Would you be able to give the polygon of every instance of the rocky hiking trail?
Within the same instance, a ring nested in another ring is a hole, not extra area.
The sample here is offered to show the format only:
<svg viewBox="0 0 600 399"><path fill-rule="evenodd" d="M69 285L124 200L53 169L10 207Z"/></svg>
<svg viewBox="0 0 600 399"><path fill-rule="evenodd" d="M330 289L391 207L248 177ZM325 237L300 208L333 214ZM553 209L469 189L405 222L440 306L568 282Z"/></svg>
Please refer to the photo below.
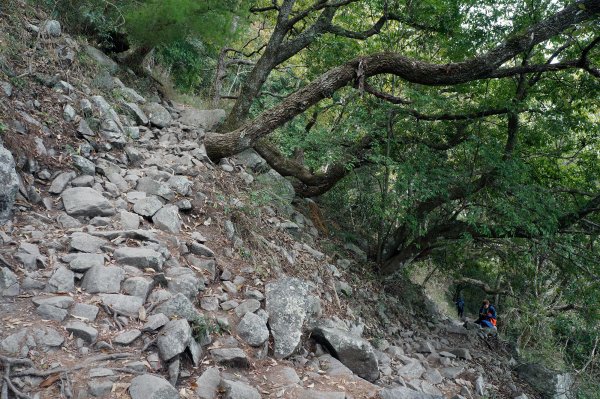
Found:
<svg viewBox="0 0 600 399"><path fill-rule="evenodd" d="M119 67L106 56L62 33L59 22L31 19L19 26L7 26L32 44L23 55L45 71L26 75L30 82L22 87L0 81L0 117L8 124L0 151L0 200L4 224L0 229L0 398L131 398L135 399L210 398L417 398L536 397L511 368L517 363L507 351L490 350L473 331L441 315L428 322L406 316L396 319L394 311L375 311L377 300L401 309L403 303L372 283L353 276L361 261L361 251L350 246L343 256L328 254L320 247L324 239L303 212L307 203L294 199L293 187L252 150L215 164L208 159L202 142L205 131L210 131L226 114L221 110L197 110L157 98L146 98L114 77ZM5 76L19 76L26 66L4 59L0 64ZM97 65L91 71L77 66L77 54L84 54Z"/></svg>

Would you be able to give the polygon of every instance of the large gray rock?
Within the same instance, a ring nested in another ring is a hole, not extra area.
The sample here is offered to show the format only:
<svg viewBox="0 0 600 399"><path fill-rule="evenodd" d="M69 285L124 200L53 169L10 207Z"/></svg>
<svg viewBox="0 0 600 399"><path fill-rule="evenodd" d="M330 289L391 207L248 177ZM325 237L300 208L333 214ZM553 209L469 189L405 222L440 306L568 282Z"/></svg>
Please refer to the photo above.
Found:
<svg viewBox="0 0 600 399"><path fill-rule="evenodd" d="M218 368L214 367L210 367L199 377L197 378L196 383L197 388L195 392L197 396L201 399L216 399L218 394L218 389L221 381L221 377Z"/></svg>
<svg viewBox="0 0 600 399"><path fill-rule="evenodd" d="M404 378L409 379L416 379L420 378L424 374L426 370L423 366L417 359L413 361L408 363L401 367L397 370L397 374Z"/></svg>
<svg viewBox="0 0 600 399"><path fill-rule="evenodd" d="M48 327L32 327L28 328L24 328L15 333L8 336L0 342L0 352L4 352L22 357L26 357L31 349L37 349L46 352L56 347L60 347L64 341L64 337L57 331Z"/></svg>
<svg viewBox="0 0 600 399"><path fill-rule="evenodd" d="M110 216L116 213L112 204L96 190L88 187L74 187L66 190L61 194L66 213L72 216L85 216L89 217L100 216Z"/></svg>
<svg viewBox="0 0 600 399"><path fill-rule="evenodd" d="M90 269L95 266L99 267L104 265L104 257L102 254L86 253L81 253L83 254L78 254L70 261L69 265L70 269L76 272L84 272Z"/></svg>
<svg viewBox="0 0 600 399"><path fill-rule="evenodd" d="M119 91L120 93L127 101L142 104L146 103L146 99L133 89L128 87L124 87L126 88L121 88Z"/></svg>
<svg viewBox="0 0 600 399"><path fill-rule="evenodd" d="M197 276L191 269L180 267L179 267L169 269L166 275L168 279L168 290L174 294L181 293L192 300L195 300L199 290L205 290L204 281L197 277Z"/></svg>
<svg viewBox="0 0 600 399"><path fill-rule="evenodd" d="M57 295L55 296L40 296L32 298L32 302L37 306L47 305L57 307L63 309L67 309L74 303L74 299L69 296L63 295Z"/></svg>
<svg viewBox="0 0 600 399"><path fill-rule="evenodd" d="M575 382L572 374L551 370L541 365L532 363L519 365L515 370L520 377L526 381L545 398L558 399L567 399L573 397L572 389Z"/></svg>
<svg viewBox="0 0 600 399"><path fill-rule="evenodd" d="M236 162L243 165L248 169L254 172L261 173L266 171L270 168L267 163L265 159L260 156L254 149L247 149L238 154L235 155L234 158Z"/></svg>
<svg viewBox="0 0 600 399"><path fill-rule="evenodd" d="M235 312L238 317L242 317L248 313L252 313L260 309L260 303L258 300L254 299L247 299L238 306L235 308Z"/></svg>
<svg viewBox="0 0 600 399"><path fill-rule="evenodd" d="M258 175L256 181L263 186L267 187L272 195L278 200L286 204L291 204L295 196L295 190L291 182L282 176L276 171L270 168L268 172Z"/></svg>
<svg viewBox="0 0 600 399"><path fill-rule="evenodd" d="M20 291L20 286L16 275L9 269L3 266L0 270L0 296L15 296L19 295Z"/></svg>
<svg viewBox="0 0 600 399"><path fill-rule="evenodd" d="M97 48L90 46L85 46L85 50L86 54L94 60L97 64L106 69L111 73L117 72L118 68L118 64Z"/></svg>
<svg viewBox="0 0 600 399"><path fill-rule="evenodd" d="M86 272L81 287L89 293L120 293L121 282L124 280L125 273L123 269L119 267L111 266L107 267L103 266L94 266Z"/></svg>
<svg viewBox="0 0 600 399"><path fill-rule="evenodd" d="M19 180L16 172L14 159L10 151L9 151L0 144L0 225L4 224L10 218L19 186Z"/></svg>
<svg viewBox="0 0 600 399"><path fill-rule="evenodd" d="M161 182L153 179L149 177L145 177L138 180L136 187L137 191L145 192L148 196L153 195L161 197L167 200L171 200L175 198L175 194L170 187L166 182Z"/></svg>
<svg viewBox="0 0 600 399"><path fill-rule="evenodd" d="M43 36L57 37L61 36L62 31L61 28L60 22L56 20L47 20L42 23L42 24L40 28L40 34L45 35Z"/></svg>
<svg viewBox="0 0 600 399"><path fill-rule="evenodd" d="M243 382L239 381L234 381L223 379L220 386L223 392L223 399L261 399L261 396L258 391L254 388Z"/></svg>
<svg viewBox="0 0 600 399"><path fill-rule="evenodd" d="M63 321L66 317L68 315L68 311L54 306L44 304L36 308L36 312L45 320Z"/></svg>
<svg viewBox="0 0 600 399"><path fill-rule="evenodd" d="M108 244L108 241L104 239L99 237L93 236L89 234L81 232L74 232L71 236L71 240L69 244L70 250L74 250L82 252L91 253L96 253L100 251L101 247Z"/></svg>
<svg viewBox="0 0 600 399"><path fill-rule="evenodd" d="M169 322L169 318L161 313L149 315L146 322L142 328L142 332L151 332L156 330L165 325Z"/></svg>
<svg viewBox="0 0 600 399"><path fill-rule="evenodd" d="M222 365L230 367L243 368L248 368L250 365L247 357L245 353L242 349L238 348L218 348L210 350L211 354L216 363Z"/></svg>
<svg viewBox="0 0 600 399"><path fill-rule="evenodd" d="M153 195L143 198L135 202L133 209L136 214L146 217L152 217L158 210L162 208L163 204L157 196Z"/></svg>
<svg viewBox="0 0 600 399"><path fill-rule="evenodd" d="M259 316L253 313L246 313L238 325L237 330L239 336L250 345L257 347L263 344L269 337L269 332L264 320Z"/></svg>
<svg viewBox="0 0 600 399"><path fill-rule="evenodd" d="M317 316L320 312L320 301L314 296L310 294L310 288L307 283L295 278L285 277L266 285L266 310L269 315L269 323L274 340L274 354L276 358L284 358L290 356L296 349L299 345L303 326L308 318Z"/></svg>
<svg viewBox="0 0 600 399"><path fill-rule="evenodd" d="M147 125L149 121L147 116L137 104L128 102L123 102L123 107L130 115L134 117L137 123L141 125Z"/></svg>
<svg viewBox="0 0 600 399"><path fill-rule="evenodd" d="M163 258L161 254L153 249L140 247L123 247L116 249L113 256L118 264L132 266L142 269L151 268L158 271L162 270L163 262Z"/></svg>
<svg viewBox="0 0 600 399"><path fill-rule="evenodd" d="M181 229L182 222L179 216L179 210L177 206L173 205L166 205L156 212L152 218L152 220L157 228L172 233L179 233Z"/></svg>
<svg viewBox="0 0 600 399"><path fill-rule="evenodd" d="M398 398L407 399L444 399L444 396L438 395L433 395L425 393L420 392L406 387L397 387L393 388L388 388L382 389L379 393L379 397L382 399L400 399Z"/></svg>
<svg viewBox="0 0 600 399"><path fill-rule="evenodd" d="M70 270L63 266L61 266L54 272L52 276L49 280L46 289L49 292L70 292L74 291L74 282L75 274Z"/></svg>
<svg viewBox="0 0 600 399"><path fill-rule="evenodd" d="M97 306L82 303L78 303L71 309L70 313L72 316L81 319L85 319L93 322L96 318L99 310Z"/></svg>
<svg viewBox="0 0 600 399"><path fill-rule="evenodd" d="M223 109L203 110L193 109L195 108L189 108L180 113L180 122L191 127L201 128L207 131L212 131L224 120L226 113Z"/></svg>
<svg viewBox="0 0 600 399"><path fill-rule="evenodd" d="M157 376L148 374L144 374L133 379L129 388L129 392L132 399L179 399L180 396L177 390L166 380Z"/></svg>
<svg viewBox="0 0 600 399"><path fill-rule="evenodd" d="M123 293L130 295L139 297L145 300L152 289L154 284L153 280L141 276L137 276L126 279L122 286Z"/></svg>
<svg viewBox="0 0 600 399"><path fill-rule="evenodd" d="M174 357L184 352L189 343L192 338L191 328L187 320L184 319L170 320L161 330L157 339L157 345L161 357L164 361L168 361Z"/></svg>
<svg viewBox="0 0 600 399"><path fill-rule="evenodd" d="M142 298L127 295L117 294L101 294L100 296L103 303L104 304L117 311L119 314L130 317L137 317L139 314L139 310L141 306L142 308L144 302Z"/></svg>
<svg viewBox="0 0 600 399"><path fill-rule="evenodd" d="M169 318L174 317L180 317L184 318L188 320L193 320L198 317L199 313L198 312L190 300L182 293L178 293L178 294L168 299L159 305L155 308L153 313L157 314L162 313Z"/></svg>
<svg viewBox="0 0 600 399"><path fill-rule="evenodd" d="M52 194L59 194L64 191L69 182L76 177L76 173L72 171L67 172L63 172L56 176L50 186L48 192Z"/></svg>
<svg viewBox="0 0 600 399"><path fill-rule="evenodd" d="M144 111L148 117L151 124L160 128L168 127L171 123L171 116L167 110L162 106L157 103L153 102L145 105L143 108Z"/></svg>
<svg viewBox="0 0 600 399"><path fill-rule="evenodd" d="M325 320L312 330L311 337L329 349L333 356L340 360L342 363L360 377L372 382L379 378L379 368L376 354L373 348L369 342L359 337L352 335L347 331L332 326Z"/></svg>
<svg viewBox="0 0 600 399"><path fill-rule="evenodd" d="M82 322L78 321L74 321L66 324L65 327L67 331L71 333L76 337L80 338L87 342L91 344L91 343L95 342L98 336L98 331L94 328Z"/></svg>
<svg viewBox="0 0 600 399"><path fill-rule="evenodd" d="M116 336L113 341L115 343L122 345L129 345L132 343L141 336L141 331L137 329L132 329L134 330L129 330L121 333Z"/></svg>

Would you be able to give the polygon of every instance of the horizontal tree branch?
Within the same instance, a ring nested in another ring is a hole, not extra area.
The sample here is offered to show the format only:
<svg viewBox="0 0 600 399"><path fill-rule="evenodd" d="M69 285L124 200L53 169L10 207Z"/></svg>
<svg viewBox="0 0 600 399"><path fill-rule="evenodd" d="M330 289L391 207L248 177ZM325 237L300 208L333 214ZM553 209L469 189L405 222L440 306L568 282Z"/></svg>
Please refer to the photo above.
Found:
<svg viewBox="0 0 600 399"><path fill-rule="evenodd" d="M600 12L600 3L596 0L582 0L568 6L561 11L549 17L521 32L511 35L502 43L489 52L466 61L440 65L420 61L395 53L381 53L358 58L325 73L302 89L289 96L277 106L266 111L253 120L246 123L236 130L223 134L207 134L206 139L207 152L211 158L219 158L240 152L254 145L257 140L266 135L323 99L329 97L336 91L354 81L360 69L365 78L382 74L392 74L408 82L431 86L452 85L484 79L510 75L506 71L511 69L513 74L518 74L536 71L530 66L504 69L500 68L505 62L535 45L544 41L577 24L597 17Z"/></svg>
<svg viewBox="0 0 600 399"><path fill-rule="evenodd" d="M466 277L462 277L462 278L454 280L454 284L459 285L468 285L475 286L483 290L486 294L493 295L513 295L509 291L501 289L494 289L490 287L487 283L471 278Z"/></svg>

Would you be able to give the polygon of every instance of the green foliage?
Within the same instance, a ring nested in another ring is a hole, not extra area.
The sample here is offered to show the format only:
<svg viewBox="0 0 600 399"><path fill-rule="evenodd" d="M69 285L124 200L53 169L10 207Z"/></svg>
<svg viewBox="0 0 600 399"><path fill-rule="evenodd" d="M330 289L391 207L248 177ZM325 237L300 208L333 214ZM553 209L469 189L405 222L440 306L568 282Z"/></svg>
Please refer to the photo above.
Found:
<svg viewBox="0 0 600 399"><path fill-rule="evenodd" d="M220 48L226 41L234 35L239 27L235 22L239 13L244 10L245 2L238 0L207 0L203 1L189 0L145 0L125 7L124 15L125 21L125 28L132 40L142 47L151 48L161 45L169 45L181 42L190 37L200 38L205 45L214 49Z"/></svg>
<svg viewBox="0 0 600 399"><path fill-rule="evenodd" d="M202 93L208 90L214 78L214 69L216 65L213 56L201 42L197 40L185 39L175 41L169 44L160 46L156 49L157 61L168 69L173 80L175 87L184 93Z"/></svg>
<svg viewBox="0 0 600 399"><path fill-rule="evenodd" d="M218 333L221 331L219 325L211 320L207 320L204 316L198 316L189 321L192 332L192 337L198 342L202 342L206 341L206 338L212 334Z"/></svg>

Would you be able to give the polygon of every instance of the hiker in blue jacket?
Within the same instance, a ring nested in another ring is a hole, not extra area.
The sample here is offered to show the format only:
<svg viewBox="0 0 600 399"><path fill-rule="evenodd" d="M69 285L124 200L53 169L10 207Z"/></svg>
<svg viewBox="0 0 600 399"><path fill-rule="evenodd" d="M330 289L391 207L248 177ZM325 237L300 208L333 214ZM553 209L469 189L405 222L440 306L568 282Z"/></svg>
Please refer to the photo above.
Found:
<svg viewBox="0 0 600 399"><path fill-rule="evenodd" d="M489 300L485 299L483 302L479 312L479 318L474 322L484 328L491 328L495 329L496 327L497 317L496 310L494 306L490 304Z"/></svg>
<svg viewBox="0 0 600 399"><path fill-rule="evenodd" d="M464 313L464 301L462 297L459 297L457 301L455 302L457 310L458 316L460 318L462 318Z"/></svg>

